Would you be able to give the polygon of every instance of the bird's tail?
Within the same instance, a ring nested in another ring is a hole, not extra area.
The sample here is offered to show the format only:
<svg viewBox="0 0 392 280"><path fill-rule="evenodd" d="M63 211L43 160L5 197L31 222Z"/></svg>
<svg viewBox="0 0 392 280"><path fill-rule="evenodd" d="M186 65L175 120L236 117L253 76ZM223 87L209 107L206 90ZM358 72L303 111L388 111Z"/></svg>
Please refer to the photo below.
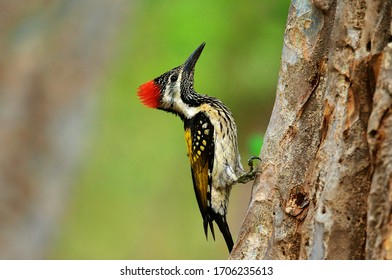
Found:
<svg viewBox="0 0 392 280"><path fill-rule="evenodd" d="M234 245L234 244L229 228L228 224L226 220L226 216L221 216L223 215L216 214L214 218L214 219L218 226L224 238L228 248L230 254L230 252L231 252Z"/></svg>

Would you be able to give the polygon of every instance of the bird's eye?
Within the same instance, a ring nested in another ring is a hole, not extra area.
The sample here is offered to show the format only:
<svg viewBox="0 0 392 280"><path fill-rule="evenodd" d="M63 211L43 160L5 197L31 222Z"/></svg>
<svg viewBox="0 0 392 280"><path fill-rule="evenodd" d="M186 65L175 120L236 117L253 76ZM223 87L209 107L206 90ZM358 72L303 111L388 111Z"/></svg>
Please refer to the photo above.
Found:
<svg viewBox="0 0 392 280"><path fill-rule="evenodd" d="M178 75L177 74L173 74L170 78L170 81L173 82L177 81L178 77Z"/></svg>

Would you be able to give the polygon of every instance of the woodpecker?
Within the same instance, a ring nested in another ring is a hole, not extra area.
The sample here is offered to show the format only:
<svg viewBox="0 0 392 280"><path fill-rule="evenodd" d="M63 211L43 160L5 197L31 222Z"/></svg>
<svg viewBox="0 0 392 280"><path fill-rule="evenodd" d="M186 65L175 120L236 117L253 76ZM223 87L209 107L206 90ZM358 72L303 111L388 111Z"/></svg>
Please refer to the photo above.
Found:
<svg viewBox="0 0 392 280"><path fill-rule="evenodd" d="M237 128L232 113L221 101L216 98L197 93L194 89L194 69L206 43L202 43L189 57L183 64L140 86L137 93L142 103L148 107L163 110L174 114L180 117L184 124L185 136L187 151L191 166L191 171L194 189L198 204L203 220L204 233L208 239L208 226L215 241L213 221L215 221L223 235L229 251L233 248L233 241L226 218L230 191L235 183L245 183L254 179L256 173L253 169L252 160L259 158L253 156L248 162L250 169L249 173L245 172L240 160L237 141Z"/></svg>

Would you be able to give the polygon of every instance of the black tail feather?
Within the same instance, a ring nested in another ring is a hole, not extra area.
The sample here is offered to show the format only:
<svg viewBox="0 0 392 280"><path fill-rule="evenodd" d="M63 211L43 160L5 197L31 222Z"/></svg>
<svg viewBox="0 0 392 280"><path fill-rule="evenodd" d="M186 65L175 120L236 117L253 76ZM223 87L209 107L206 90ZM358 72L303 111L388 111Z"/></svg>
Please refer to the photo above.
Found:
<svg viewBox="0 0 392 280"><path fill-rule="evenodd" d="M215 236L213 224L213 219L209 218L209 216L206 216L206 218L204 218L203 223L204 230L206 238L207 240L208 238L208 226L210 227L211 233L214 240L215 240Z"/></svg>
<svg viewBox="0 0 392 280"><path fill-rule="evenodd" d="M222 216L218 214L216 214L214 218L214 219L218 226L224 238L228 248L230 254L234 245L234 243L230 232L229 227L226 220L226 216Z"/></svg>
<svg viewBox="0 0 392 280"><path fill-rule="evenodd" d="M234 245L234 244L229 228L228 224L226 220L226 216L222 216L219 214L213 213L211 210L212 214L212 215L205 216L203 220L203 225L206 238L208 239L208 227L210 228L213 239L215 240L215 235L214 230L213 221L215 221L219 228L224 238L230 254L230 252L231 252Z"/></svg>

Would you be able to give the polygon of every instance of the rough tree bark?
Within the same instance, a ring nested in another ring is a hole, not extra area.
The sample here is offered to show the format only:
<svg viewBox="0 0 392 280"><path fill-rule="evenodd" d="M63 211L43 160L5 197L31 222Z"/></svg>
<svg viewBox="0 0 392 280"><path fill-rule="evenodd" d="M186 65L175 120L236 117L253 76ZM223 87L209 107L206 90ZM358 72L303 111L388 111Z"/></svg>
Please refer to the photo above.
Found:
<svg viewBox="0 0 392 280"><path fill-rule="evenodd" d="M238 239L230 258L238 259L392 259L392 53L391 32L392 0L292 0L285 33L281 67L275 104L261 153L262 162L259 167L261 173L255 181L250 205Z"/></svg>
<svg viewBox="0 0 392 280"><path fill-rule="evenodd" d="M80 159L80 153L92 106L94 102L97 83L100 79L112 45L111 41L120 21L125 15L124 11L127 4L121 0L111 2L100 0L77 1L73 0L50 0L46 1L1 1L0 20L0 146L0 259L38 259L44 257L61 213Z"/></svg>

